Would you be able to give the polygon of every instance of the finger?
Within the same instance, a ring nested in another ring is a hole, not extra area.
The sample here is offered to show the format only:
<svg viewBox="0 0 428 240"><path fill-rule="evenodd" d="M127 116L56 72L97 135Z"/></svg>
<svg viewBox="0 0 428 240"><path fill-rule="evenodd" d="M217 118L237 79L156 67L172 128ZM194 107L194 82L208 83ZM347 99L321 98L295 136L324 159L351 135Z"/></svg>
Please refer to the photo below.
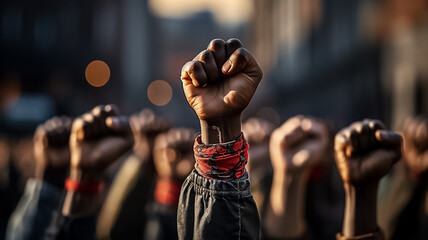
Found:
<svg viewBox="0 0 428 240"><path fill-rule="evenodd" d="M428 132L426 121L423 119L422 118L416 129L417 131L415 137L415 141L419 151L423 151L427 148Z"/></svg>
<svg viewBox="0 0 428 240"><path fill-rule="evenodd" d="M212 51L215 59L216 65L219 67L223 65L226 60L226 43L221 39L215 39L211 41L207 48L207 50L208 50Z"/></svg>
<svg viewBox="0 0 428 240"><path fill-rule="evenodd" d="M243 71L251 60L251 55L247 50L243 48L239 48L234 52L222 66L222 72L227 75L233 75Z"/></svg>
<svg viewBox="0 0 428 240"><path fill-rule="evenodd" d="M203 67L202 63L198 61L189 61L183 66L181 76L182 81L191 81L191 82L193 86L198 88L203 87L205 87L208 81L207 76Z"/></svg>
<svg viewBox="0 0 428 240"><path fill-rule="evenodd" d="M226 58L230 58L230 57L235 51L243 46L240 40L236 38L230 38L226 43Z"/></svg>
<svg viewBox="0 0 428 240"><path fill-rule="evenodd" d="M72 129L72 133L74 133L78 141L83 141L85 138L85 134L84 129L85 121L81 118L76 118L74 122L73 121Z"/></svg>
<svg viewBox="0 0 428 240"><path fill-rule="evenodd" d="M95 122L86 121L88 120L84 119L83 130L83 135L85 140L91 140L95 138L99 135L97 131L96 133L96 124L93 123Z"/></svg>
<svg viewBox="0 0 428 240"><path fill-rule="evenodd" d="M378 142L376 139L375 134L376 131L375 128L371 127L370 126L370 120L366 119L364 120L363 121L363 129L364 127L366 132L367 130L368 140L368 150L377 148Z"/></svg>
<svg viewBox="0 0 428 240"><path fill-rule="evenodd" d="M119 108L114 104L108 104L106 105L105 105L104 109L107 114L107 116L119 116L120 114Z"/></svg>
<svg viewBox="0 0 428 240"><path fill-rule="evenodd" d="M363 178L368 179L378 179L386 175L391 169L394 163L398 161L400 157L396 153L395 151L391 150L383 149L375 151L371 154L367 160L361 163L361 172L368 175Z"/></svg>
<svg viewBox="0 0 428 240"><path fill-rule="evenodd" d="M97 127L97 132L100 134L104 134L108 132L107 126L105 124L105 120L109 114L106 110L106 106L104 105L99 105L92 109L91 113L94 118L94 123Z"/></svg>
<svg viewBox="0 0 428 240"><path fill-rule="evenodd" d="M389 147L397 148L401 150L402 140L402 139L401 135L398 134L391 131L383 130L377 130L376 133L376 139L382 144Z"/></svg>
<svg viewBox="0 0 428 240"><path fill-rule="evenodd" d="M130 134L132 130L131 129L130 121L129 121L128 117L124 116L118 116L120 117L112 116L114 117L110 117L106 118L106 126L114 132L120 134Z"/></svg>
<svg viewBox="0 0 428 240"><path fill-rule="evenodd" d="M326 137L327 133L328 134L326 126L320 122L316 120L308 118L304 118L301 123L303 131L304 131L309 134L312 135L319 137Z"/></svg>
<svg viewBox="0 0 428 240"><path fill-rule="evenodd" d="M358 150L358 136L355 130L351 128L346 128L348 129L344 130L344 136L346 137L347 141L348 144L347 144L345 152L346 156L349 158L353 157L357 152Z"/></svg>
<svg viewBox="0 0 428 240"><path fill-rule="evenodd" d="M339 134L336 134L334 142L334 150L337 152L345 152L348 144L348 140L347 139L342 133L337 133Z"/></svg>
<svg viewBox="0 0 428 240"><path fill-rule="evenodd" d="M203 67L207 76L207 82L210 83L215 82L220 80L220 73L214 58L213 52L212 52L208 50L203 50L198 56L198 61L202 62Z"/></svg>
<svg viewBox="0 0 428 240"><path fill-rule="evenodd" d="M304 132L300 126L297 126L293 131L288 134L285 135L284 140L284 144L288 147L294 147L298 145L308 138L308 135Z"/></svg>
<svg viewBox="0 0 428 240"><path fill-rule="evenodd" d="M96 125L95 118L93 115L94 114L87 113L83 115L82 116L83 120L85 121L84 128L85 139L91 139L100 134L100 128L97 123Z"/></svg>
<svg viewBox="0 0 428 240"><path fill-rule="evenodd" d="M357 137L359 152L364 153L367 151L368 151L371 136L369 134L369 126L366 124L361 123L363 122L357 122L351 125L354 130L356 131L358 137Z"/></svg>
<svg viewBox="0 0 428 240"><path fill-rule="evenodd" d="M42 143L43 147L47 147L49 142L46 130L44 129L43 125L39 125L36 130L35 134L34 135L34 142L38 142Z"/></svg>
<svg viewBox="0 0 428 240"><path fill-rule="evenodd" d="M63 145L64 145L68 144L69 140L69 138L71 130L72 119L69 117L65 116L61 116L60 118L61 120L61 124L63 131L63 132L61 135L61 140L60 140Z"/></svg>
<svg viewBox="0 0 428 240"><path fill-rule="evenodd" d="M374 130L382 129L386 129L386 127L381 121L377 120L366 119L366 121L367 121L370 128Z"/></svg>

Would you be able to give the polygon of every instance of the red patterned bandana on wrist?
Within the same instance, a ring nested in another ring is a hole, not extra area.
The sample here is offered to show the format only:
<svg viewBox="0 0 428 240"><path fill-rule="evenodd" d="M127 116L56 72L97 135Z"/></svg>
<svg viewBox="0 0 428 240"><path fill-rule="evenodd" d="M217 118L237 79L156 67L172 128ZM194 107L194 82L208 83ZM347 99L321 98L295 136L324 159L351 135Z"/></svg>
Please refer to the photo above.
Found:
<svg viewBox="0 0 428 240"><path fill-rule="evenodd" d="M237 179L243 176L246 172L245 167L248 157L248 152L249 146L242 132L237 139L226 143L222 143L206 145L202 144L201 136L198 136L195 141L194 148L194 153L196 160L195 167L199 174L207 178L218 179Z"/></svg>

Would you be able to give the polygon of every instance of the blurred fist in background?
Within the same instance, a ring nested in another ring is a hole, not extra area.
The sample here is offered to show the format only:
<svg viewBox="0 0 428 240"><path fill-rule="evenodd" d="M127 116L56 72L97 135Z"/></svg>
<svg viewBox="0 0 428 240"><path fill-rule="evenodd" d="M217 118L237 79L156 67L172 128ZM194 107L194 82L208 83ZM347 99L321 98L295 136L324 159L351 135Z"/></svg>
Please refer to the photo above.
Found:
<svg viewBox="0 0 428 240"><path fill-rule="evenodd" d="M314 166L321 163L328 158L329 136L329 132L327 126L321 122L315 119L299 115L289 119L272 133L270 140L270 156L274 171L294 173L295 172L300 172L305 170L309 170Z"/></svg>
<svg viewBox="0 0 428 240"><path fill-rule="evenodd" d="M350 126L341 130L340 132L336 134L334 146L337 166L344 183L355 185L368 182L376 182L390 171L393 165L401 158L402 138L399 134L386 130L386 127L379 120L369 120L367 119L361 122L355 122Z"/></svg>
<svg viewBox="0 0 428 240"><path fill-rule="evenodd" d="M197 134L194 130L185 128L175 128L163 133L159 134L155 141L154 152L154 161L156 170L160 179L169 180L175 182L182 182L192 170L195 162L193 152L193 144Z"/></svg>
<svg viewBox="0 0 428 240"><path fill-rule="evenodd" d="M119 111L115 105L101 105L94 108L89 112L84 114L73 122L70 140L71 162L71 170L70 179L79 180L82 176L82 172L88 173L87 176L99 180L102 176L104 169L130 149L133 143L133 136L128 118L119 116Z"/></svg>
<svg viewBox="0 0 428 240"><path fill-rule="evenodd" d="M155 114L152 110L148 109L144 109L140 112L135 114L130 117L130 122L131 126L134 136L134 152L140 160L145 161L152 159L154 141L157 135L168 130L171 126L169 122L165 119Z"/></svg>
<svg viewBox="0 0 428 240"><path fill-rule="evenodd" d="M57 186L63 186L66 173L70 164L70 160L69 141L72 123L72 119L68 117L53 117L37 128L33 138L34 148L34 155L36 162L36 170L35 177L49 182Z"/></svg>

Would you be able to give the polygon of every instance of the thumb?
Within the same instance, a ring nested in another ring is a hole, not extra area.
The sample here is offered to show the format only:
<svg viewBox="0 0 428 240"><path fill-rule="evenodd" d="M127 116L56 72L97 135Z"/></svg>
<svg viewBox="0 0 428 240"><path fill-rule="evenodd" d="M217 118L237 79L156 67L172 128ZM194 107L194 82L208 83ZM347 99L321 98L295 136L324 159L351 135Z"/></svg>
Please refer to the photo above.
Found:
<svg viewBox="0 0 428 240"><path fill-rule="evenodd" d="M386 146L396 148L400 148L401 150L402 140L402 136L398 134L391 131L383 130L378 130L375 132L375 136L378 141L382 144Z"/></svg>
<svg viewBox="0 0 428 240"><path fill-rule="evenodd" d="M222 72L227 75L234 75L243 72L247 74L251 77L257 79L257 84L261 80L262 72L257 62L254 57L249 51L244 48L240 48L235 50L228 60L223 64L222 68Z"/></svg>
<svg viewBox="0 0 428 240"><path fill-rule="evenodd" d="M106 119L106 123L107 127L113 131L113 132L121 134L127 134L132 132L129 120L129 118L125 116L121 116L115 117L111 116L113 117L107 117Z"/></svg>

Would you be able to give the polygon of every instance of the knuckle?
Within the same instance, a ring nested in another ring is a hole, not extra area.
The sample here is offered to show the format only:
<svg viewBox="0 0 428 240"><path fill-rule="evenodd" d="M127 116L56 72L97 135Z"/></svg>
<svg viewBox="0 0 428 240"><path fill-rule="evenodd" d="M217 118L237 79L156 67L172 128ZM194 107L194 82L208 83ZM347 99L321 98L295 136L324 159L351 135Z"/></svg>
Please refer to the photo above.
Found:
<svg viewBox="0 0 428 240"><path fill-rule="evenodd" d="M226 44L224 40L220 39L214 39L210 42L209 47L209 48L216 49L221 48L219 47L224 47L225 43Z"/></svg>

